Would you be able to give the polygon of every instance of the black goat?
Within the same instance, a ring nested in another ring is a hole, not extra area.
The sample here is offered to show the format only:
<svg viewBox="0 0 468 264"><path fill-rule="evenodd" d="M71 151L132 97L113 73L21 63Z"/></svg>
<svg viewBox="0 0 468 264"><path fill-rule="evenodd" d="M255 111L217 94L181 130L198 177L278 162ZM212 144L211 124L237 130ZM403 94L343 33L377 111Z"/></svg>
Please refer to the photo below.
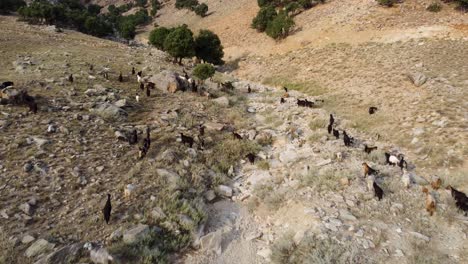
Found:
<svg viewBox="0 0 468 264"><path fill-rule="evenodd" d="M140 90L142 90L143 92L144 88L144 83L140 83Z"/></svg>
<svg viewBox="0 0 468 264"><path fill-rule="evenodd" d="M254 164L256 158L255 154L250 153L246 155L246 157L252 165L253 164Z"/></svg>
<svg viewBox="0 0 468 264"><path fill-rule="evenodd" d="M370 115L374 114L378 109L377 107L370 107L368 111Z"/></svg>
<svg viewBox="0 0 468 264"><path fill-rule="evenodd" d="M332 132L332 128L333 130L332 124L329 124L327 128L328 132L328 134L331 134Z"/></svg>
<svg viewBox="0 0 468 264"><path fill-rule="evenodd" d="M68 78L68 81L71 83L75 82L74 81L73 74L70 74Z"/></svg>
<svg viewBox="0 0 468 264"><path fill-rule="evenodd" d="M249 93L253 92L252 91L250 87L250 85L248 85L248 89L247 92Z"/></svg>
<svg viewBox="0 0 468 264"><path fill-rule="evenodd" d="M280 102L281 104L285 103L285 99L282 97L281 96Z"/></svg>
<svg viewBox="0 0 468 264"><path fill-rule="evenodd" d="M347 131L343 131L343 138L345 146L351 146L351 145L353 142L353 138L349 137L346 132Z"/></svg>
<svg viewBox="0 0 468 264"><path fill-rule="evenodd" d="M10 81L6 81L8 82L4 82L0 85L0 89L2 89L10 86L14 86L14 83Z"/></svg>
<svg viewBox="0 0 468 264"><path fill-rule="evenodd" d="M131 71L132 75L135 75L135 69L136 68L132 67L132 73Z"/></svg>
<svg viewBox="0 0 468 264"><path fill-rule="evenodd" d="M123 82L123 77L121 71L118 78L119 83L120 82Z"/></svg>
<svg viewBox="0 0 468 264"><path fill-rule="evenodd" d="M137 130L134 129L132 132L131 136L129 138L129 144L131 144L132 145L137 143L138 141Z"/></svg>
<svg viewBox="0 0 468 264"><path fill-rule="evenodd" d="M451 192L452 197L455 199L456 205L459 209L465 212L465 216L466 215L468 214L468 199L467 195L462 192L459 191L452 187L453 186L448 185L446 189L450 190Z"/></svg>
<svg viewBox="0 0 468 264"><path fill-rule="evenodd" d="M335 139L339 139L339 136L340 134L338 130L333 129L333 135L337 138Z"/></svg>
<svg viewBox="0 0 468 264"><path fill-rule="evenodd" d="M283 88L286 93L288 92L288 88L284 87Z"/></svg>
<svg viewBox="0 0 468 264"><path fill-rule="evenodd" d="M188 136L186 136L182 133L180 133L182 142L184 144L188 144L190 148L192 148L194 141L194 139L192 137Z"/></svg>
<svg viewBox="0 0 468 264"><path fill-rule="evenodd" d="M335 120L334 119L333 115L331 113L330 115L329 124L332 125L333 125Z"/></svg>
<svg viewBox="0 0 468 264"><path fill-rule="evenodd" d="M241 135L235 132L232 132L233 135L235 139L242 140L243 138Z"/></svg>
<svg viewBox="0 0 468 264"><path fill-rule="evenodd" d="M364 151L368 154L369 154L373 151L377 149L377 146L372 147L368 147L367 144L364 144Z"/></svg>
<svg viewBox="0 0 468 264"><path fill-rule="evenodd" d="M147 97L150 97L150 89L148 85L146 88L146 93Z"/></svg>
<svg viewBox="0 0 468 264"><path fill-rule="evenodd" d="M381 187L377 185L375 181L374 181L373 185L374 191L374 195L378 198L379 202L383 197L384 192L383 191Z"/></svg>

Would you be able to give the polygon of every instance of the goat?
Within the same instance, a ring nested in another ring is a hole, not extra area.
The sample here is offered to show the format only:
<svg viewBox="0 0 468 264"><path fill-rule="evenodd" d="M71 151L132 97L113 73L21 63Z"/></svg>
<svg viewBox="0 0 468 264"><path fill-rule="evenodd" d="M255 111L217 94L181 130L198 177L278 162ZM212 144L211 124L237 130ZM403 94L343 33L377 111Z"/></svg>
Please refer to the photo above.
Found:
<svg viewBox="0 0 468 264"><path fill-rule="evenodd" d="M68 81L71 83L75 82L74 81L73 74L70 74L68 78Z"/></svg>
<svg viewBox="0 0 468 264"><path fill-rule="evenodd" d="M192 148L194 141L195 140L191 137L190 136L186 136L182 133L180 133L182 143L184 144L188 144L190 148Z"/></svg>
<svg viewBox="0 0 468 264"><path fill-rule="evenodd" d="M38 106L36 102L32 102L28 104L29 108L30 111L34 114L36 114L38 110Z"/></svg>
<svg viewBox="0 0 468 264"><path fill-rule="evenodd" d="M235 132L232 132L233 135L235 139L242 140L243 138L241 135Z"/></svg>
<svg viewBox="0 0 468 264"><path fill-rule="evenodd" d="M287 94L288 92L288 88L287 87L283 87L284 90Z"/></svg>
<svg viewBox="0 0 468 264"><path fill-rule="evenodd" d="M337 140L338 138L339 140L339 134L340 136L339 130L333 129L333 134Z"/></svg>
<svg viewBox="0 0 468 264"><path fill-rule="evenodd" d="M373 185L374 191L374 195L378 198L379 202L383 197L384 193L381 187L377 185L377 184L374 180Z"/></svg>
<svg viewBox="0 0 468 264"><path fill-rule="evenodd" d="M368 154L369 154L373 151L377 149L377 146L372 147L368 147L367 144L364 144L364 151Z"/></svg>
<svg viewBox="0 0 468 264"><path fill-rule="evenodd" d="M135 75L135 69L136 68L132 67L132 72L131 70L132 75Z"/></svg>
<svg viewBox="0 0 468 264"><path fill-rule="evenodd" d="M7 82L3 82L0 86L0 89L6 88L12 86L14 86L14 83L10 81L5 81Z"/></svg>
<svg viewBox="0 0 468 264"><path fill-rule="evenodd" d="M143 83L144 82L142 76L142 71L139 71L137 74L137 82L139 83Z"/></svg>
<svg viewBox="0 0 468 264"><path fill-rule="evenodd" d="M407 163L404 159L404 157L402 154L398 163L398 167L399 166L402 171L404 169L402 168L407 168Z"/></svg>
<svg viewBox="0 0 468 264"><path fill-rule="evenodd" d="M328 134L331 134L332 132L333 127L332 126L330 123L327 128L328 132Z"/></svg>
<svg viewBox="0 0 468 264"><path fill-rule="evenodd" d="M285 99L282 97L281 96L280 103L281 104L285 103Z"/></svg>
<svg viewBox="0 0 468 264"><path fill-rule="evenodd" d="M109 224L111 213L112 208L111 203L111 195L109 194L107 194L107 200L105 205L102 211L104 218L106 222L106 224Z"/></svg>
<svg viewBox="0 0 468 264"><path fill-rule="evenodd" d="M441 179L437 177L434 181L431 182L431 186L434 190L438 190L441 187L442 183Z"/></svg>
<svg viewBox="0 0 468 264"><path fill-rule="evenodd" d="M330 114L329 124L332 125L333 125L335 120L332 114Z"/></svg>
<svg viewBox="0 0 468 264"><path fill-rule="evenodd" d="M144 91L144 83L140 83L140 90Z"/></svg>
<svg viewBox="0 0 468 264"><path fill-rule="evenodd" d="M372 168L366 163L365 162L363 163L362 164L364 171L364 176L372 175L376 175L379 171Z"/></svg>
<svg viewBox="0 0 468 264"><path fill-rule="evenodd" d="M425 187L423 187L422 192L426 194L426 211L431 215L429 216L433 216L433 215L436 210L436 202L435 198L432 193L429 193L429 190Z"/></svg>
<svg viewBox="0 0 468 264"><path fill-rule="evenodd" d="M402 180L404 186L405 186L408 190L413 182L413 178L411 174L405 169L403 169L403 173L401 178L401 182Z"/></svg>
<svg viewBox="0 0 468 264"><path fill-rule="evenodd" d="M368 111L370 115L374 114L378 109L377 107L370 107Z"/></svg>
<svg viewBox="0 0 468 264"><path fill-rule="evenodd" d="M147 87L151 89L155 89L155 83L151 82L148 82L147 85Z"/></svg>
<svg viewBox="0 0 468 264"><path fill-rule="evenodd" d="M248 89L247 92L249 93L253 92L252 91L250 87L250 85L248 85Z"/></svg>
<svg viewBox="0 0 468 264"><path fill-rule="evenodd" d="M106 80L110 79L109 78L108 73L106 72L104 72L103 75Z"/></svg>
<svg viewBox="0 0 468 264"><path fill-rule="evenodd" d="M121 71L118 78L119 83L120 82L123 82L123 77Z"/></svg>
<svg viewBox="0 0 468 264"><path fill-rule="evenodd" d="M140 97L138 93L137 93L135 97L137 103L138 102L139 102Z"/></svg>
<svg viewBox="0 0 468 264"><path fill-rule="evenodd" d="M205 132L205 126L201 125L199 127L199 132L200 136L204 136Z"/></svg>
<svg viewBox="0 0 468 264"><path fill-rule="evenodd" d="M351 146L351 145L353 142L353 138L349 137L346 132L347 131L343 131L343 139L345 146Z"/></svg>
<svg viewBox="0 0 468 264"><path fill-rule="evenodd" d="M451 196L455 199L456 205L459 209L465 212L465 215L468 214L468 198L465 193L459 191L454 188L450 185L449 185L445 188L448 190L450 190L451 194Z"/></svg>
<svg viewBox="0 0 468 264"><path fill-rule="evenodd" d="M146 88L146 93L147 97L150 97L150 90L148 86Z"/></svg>
<svg viewBox="0 0 468 264"><path fill-rule="evenodd" d="M189 76L185 70L186 69L183 69L184 77L187 81L189 78Z"/></svg>
<svg viewBox="0 0 468 264"><path fill-rule="evenodd" d="M251 164L254 164L256 156L255 155L255 154L250 153L246 155L247 158Z"/></svg>
<svg viewBox="0 0 468 264"><path fill-rule="evenodd" d="M305 107L309 107L309 108L313 107L313 105L314 103L310 101L309 101L306 99L303 100L297 99L297 105L300 106Z"/></svg>
<svg viewBox="0 0 468 264"><path fill-rule="evenodd" d="M131 136L129 138L129 144L131 144L132 145L137 143L138 142L138 138L137 131L135 128L132 132Z"/></svg>

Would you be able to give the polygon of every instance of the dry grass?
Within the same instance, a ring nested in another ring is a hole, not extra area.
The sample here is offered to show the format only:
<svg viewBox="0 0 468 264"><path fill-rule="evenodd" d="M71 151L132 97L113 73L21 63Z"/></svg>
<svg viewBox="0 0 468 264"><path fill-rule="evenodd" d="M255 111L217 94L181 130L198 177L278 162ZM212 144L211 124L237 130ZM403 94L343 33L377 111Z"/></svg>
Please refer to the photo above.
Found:
<svg viewBox="0 0 468 264"><path fill-rule="evenodd" d="M316 170L311 170L306 174L299 177L300 185L302 187L313 187L316 191L321 192L330 191L328 190L338 191L344 187L338 183L340 179L345 178L353 179L355 174L351 171L347 170L340 170L330 167L328 167L318 171Z"/></svg>
<svg viewBox="0 0 468 264"><path fill-rule="evenodd" d="M295 90L311 96L317 96L325 94L328 91L323 87L319 85L319 84L312 81L302 82L295 82L285 77L273 76L275 77L269 77L264 79L262 82L266 85L281 87L286 87L291 90Z"/></svg>

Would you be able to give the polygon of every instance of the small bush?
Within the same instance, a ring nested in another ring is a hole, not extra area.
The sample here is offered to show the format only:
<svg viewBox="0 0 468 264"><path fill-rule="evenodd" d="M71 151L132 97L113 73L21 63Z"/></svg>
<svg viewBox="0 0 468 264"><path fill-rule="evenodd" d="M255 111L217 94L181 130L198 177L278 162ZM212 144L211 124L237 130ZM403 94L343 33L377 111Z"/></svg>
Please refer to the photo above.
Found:
<svg viewBox="0 0 468 264"><path fill-rule="evenodd" d="M270 6L265 6L267 7L262 7L257 14L257 15L253 20L251 26L251 27L256 29L257 31L262 32L266 30L269 23L271 21L277 16L277 13L274 7Z"/></svg>
<svg viewBox="0 0 468 264"><path fill-rule="evenodd" d="M198 0L176 0L175 6L177 9L181 9L186 8L192 10L197 6L199 5L199 4Z"/></svg>
<svg viewBox="0 0 468 264"><path fill-rule="evenodd" d="M205 17L208 11L208 6L204 3L203 3L199 5L194 8L194 11L198 16Z"/></svg>
<svg viewBox="0 0 468 264"><path fill-rule="evenodd" d="M391 7L399 1L397 0L376 0L380 5L388 7Z"/></svg>
<svg viewBox="0 0 468 264"><path fill-rule="evenodd" d="M207 156L207 162L209 165L211 167L222 173L227 173L230 167L236 165L241 159L245 159L245 156L250 153L256 154L260 150L260 146L253 142L246 140L238 140L229 138L224 140L218 140L218 142L213 148L213 152Z"/></svg>
<svg viewBox="0 0 468 264"><path fill-rule="evenodd" d="M203 81L213 76L215 72L215 68L210 64L200 64L196 66L193 71L193 75L197 78Z"/></svg>
<svg viewBox="0 0 468 264"><path fill-rule="evenodd" d="M442 7L440 3L436 2L434 2L430 4L426 9L431 12L437 12L441 11Z"/></svg>
<svg viewBox="0 0 468 264"><path fill-rule="evenodd" d="M150 32L149 39L149 44L150 44L161 50L164 50L164 44L165 40L171 31L170 29L163 27L158 27Z"/></svg>
<svg viewBox="0 0 468 264"><path fill-rule="evenodd" d="M136 6L143 7L145 7L146 6L148 1L146 0L135 0L135 2Z"/></svg>
<svg viewBox="0 0 468 264"><path fill-rule="evenodd" d="M289 17L286 12L280 12L273 20L268 23L266 30L267 35L275 39L281 39L287 37L294 26L295 24L292 18Z"/></svg>

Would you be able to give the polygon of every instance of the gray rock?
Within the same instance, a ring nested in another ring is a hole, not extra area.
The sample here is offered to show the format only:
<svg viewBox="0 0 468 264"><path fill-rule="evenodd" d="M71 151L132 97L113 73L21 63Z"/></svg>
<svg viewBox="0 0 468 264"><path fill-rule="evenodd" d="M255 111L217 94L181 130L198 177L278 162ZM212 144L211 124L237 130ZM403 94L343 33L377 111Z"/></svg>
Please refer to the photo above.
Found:
<svg viewBox="0 0 468 264"><path fill-rule="evenodd" d="M216 232L212 232L204 236L200 239L201 248L205 251L213 252L219 255L222 253L222 249L221 245L222 241L222 235L221 230L217 230Z"/></svg>
<svg viewBox="0 0 468 264"><path fill-rule="evenodd" d="M128 115L127 112L120 108L114 105L107 103L102 103L97 106L97 107L90 109L90 111L98 115L104 119L108 120L123 121L127 118Z"/></svg>
<svg viewBox="0 0 468 264"><path fill-rule="evenodd" d="M209 202L213 201L216 197L216 195L214 191L212 190L207 190L209 191L205 192L204 196L207 201Z"/></svg>
<svg viewBox="0 0 468 264"><path fill-rule="evenodd" d="M178 74L174 72L168 70L164 70L149 79L151 82L155 83L156 87L162 91L173 93L184 88L187 89L189 88L189 83L183 79L182 78L178 78Z"/></svg>
<svg viewBox="0 0 468 264"><path fill-rule="evenodd" d="M30 216L31 215L33 214L33 210L32 206L28 203L24 203L20 205L19 208L22 211L26 214Z"/></svg>
<svg viewBox="0 0 468 264"><path fill-rule="evenodd" d="M101 248L97 249L92 249L90 252L90 258L93 263L100 264L107 264L112 263L114 259L105 248Z"/></svg>
<svg viewBox="0 0 468 264"><path fill-rule="evenodd" d="M128 139L126 134L120 131L115 131L114 136L119 140L127 141Z"/></svg>
<svg viewBox="0 0 468 264"><path fill-rule="evenodd" d="M332 160L331 159L328 159L320 161L315 165L318 166L324 166L332 163Z"/></svg>
<svg viewBox="0 0 468 264"><path fill-rule="evenodd" d="M26 235L21 239L21 243L26 244L28 244L35 240L36 239L32 236L30 235Z"/></svg>
<svg viewBox="0 0 468 264"><path fill-rule="evenodd" d="M23 167L24 172L31 172L34 167L33 164L32 165L29 161L28 163L26 163Z"/></svg>
<svg viewBox="0 0 468 264"><path fill-rule="evenodd" d="M224 96L211 100L214 102L219 105L226 107L229 106L229 99L225 96Z"/></svg>
<svg viewBox="0 0 468 264"><path fill-rule="evenodd" d="M161 177L165 178L168 185L169 189L173 190L177 190L179 188L178 184L180 179L180 176L176 173L175 172L164 169L156 169L156 173Z"/></svg>
<svg viewBox="0 0 468 264"><path fill-rule="evenodd" d="M255 113L256 111L257 110L253 107L248 107L247 110L247 112L251 113Z"/></svg>
<svg viewBox="0 0 468 264"><path fill-rule="evenodd" d="M138 241L148 234L149 234L150 230L148 225L142 225L140 224L135 227L124 232L123 237L123 239L124 243L129 244L130 244L134 243Z"/></svg>
<svg viewBox="0 0 468 264"><path fill-rule="evenodd" d="M177 157L176 156L175 152L171 149L168 149L164 151L157 157L158 162L159 161L163 161L167 163L171 163L175 161Z"/></svg>
<svg viewBox="0 0 468 264"><path fill-rule="evenodd" d="M412 232L408 232L409 234L418 239L423 240L427 242L431 241L430 240L430 238L420 233L411 231Z"/></svg>
<svg viewBox="0 0 468 264"><path fill-rule="evenodd" d="M107 93L106 89L101 85L97 84L96 83L93 87L93 89L89 89L85 91L85 95L90 96L99 96L106 95Z"/></svg>
<svg viewBox="0 0 468 264"><path fill-rule="evenodd" d="M49 140L40 138L38 137L31 137L31 138L36 145L40 148L45 145L49 143Z"/></svg>
<svg viewBox="0 0 468 264"><path fill-rule="evenodd" d="M73 243L75 244L68 245L61 248L48 255L45 259L44 264L69 263L77 263L81 258L85 256L86 251L83 247L83 243Z"/></svg>
<svg viewBox="0 0 468 264"><path fill-rule="evenodd" d="M223 196L228 197L232 197L233 193L233 191L231 187L223 185L218 185L216 189L216 193Z"/></svg>
<svg viewBox="0 0 468 264"><path fill-rule="evenodd" d="M344 221L355 221L358 219L348 211L343 209L341 210L340 211L340 219Z"/></svg>
<svg viewBox="0 0 468 264"><path fill-rule="evenodd" d="M294 161L297 160L298 156L296 152L296 151L291 150L287 150L282 152L279 154L279 160L283 163L289 163Z"/></svg>
<svg viewBox="0 0 468 264"><path fill-rule="evenodd" d="M128 106L127 100L126 99L122 99L117 101L113 104L116 106L119 107L124 107Z"/></svg>
<svg viewBox="0 0 468 264"><path fill-rule="evenodd" d="M182 226L187 228L187 230L189 230L195 226L195 222L188 216L184 214L179 214L178 217L179 217L179 221Z"/></svg>
<svg viewBox="0 0 468 264"><path fill-rule="evenodd" d="M162 219L167 217L163 210L159 207L154 208L151 212L151 215L153 219Z"/></svg>
<svg viewBox="0 0 468 264"><path fill-rule="evenodd" d="M266 260L269 261L272 254L272 253L271 249L267 248L263 249L262 249L257 252L257 256L258 255L262 257Z"/></svg>
<svg viewBox="0 0 468 264"><path fill-rule="evenodd" d="M2 210L1 209L0 214L4 219L9 219L9 216L7 212L5 211L7 210Z"/></svg>
<svg viewBox="0 0 468 264"><path fill-rule="evenodd" d="M419 72L415 72L417 73L408 74L408 77L416 87L418 87L422 85L427 81L427 77L423 74Z"/></svg>
<svg viewBox="0 0 468 264"><path fill-rule="evenodd" d="M29 247L28 248L25 253L25 256L29 258L37 256L51 250L55 247L55 244L49 242L43 239L38 239Z"/></svg>
<svg viewBox="0 0 468 264"><path fill-rule="evenodd" d="M112 232L109 238L110 241L117 241L121 239L122 239L123 235L123 231L121 227Z"/></svg>

